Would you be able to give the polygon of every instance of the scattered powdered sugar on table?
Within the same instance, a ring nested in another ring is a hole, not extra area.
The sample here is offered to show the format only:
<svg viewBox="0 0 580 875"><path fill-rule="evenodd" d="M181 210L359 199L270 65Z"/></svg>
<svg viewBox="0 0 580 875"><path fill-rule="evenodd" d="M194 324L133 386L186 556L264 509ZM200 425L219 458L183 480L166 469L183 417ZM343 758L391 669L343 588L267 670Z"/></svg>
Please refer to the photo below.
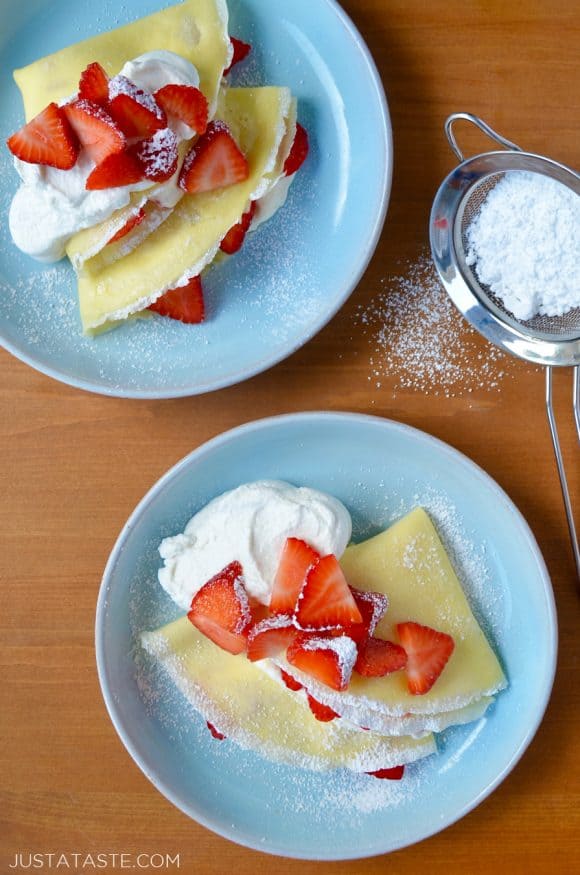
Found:
<svg viewBox="0 0 580 875"><path fill-rule="evenodd" d="M527 321L536 315L559 316L580 306L580 197L567 186L542 174L522 171L513 171L505 174L487 195L476 216L467 229L468 244L467 263L474 266L479 281L494 293L517 319Z"/></svg>
<svg viewBox="0 0 580 875"><path fill-rule="evenodd" d="M368 378L379 390L387 379L395 380L393 390L411 390L448 397L460 396L478 391L499 391L502 380L512 376L514 361L482 339L457 311L440 282L430 257L425 252L400 275L382 279L380 290L368 304L359 307L355 317L356 324L367 337L372 350L369 360L370 370Z"/></svg>

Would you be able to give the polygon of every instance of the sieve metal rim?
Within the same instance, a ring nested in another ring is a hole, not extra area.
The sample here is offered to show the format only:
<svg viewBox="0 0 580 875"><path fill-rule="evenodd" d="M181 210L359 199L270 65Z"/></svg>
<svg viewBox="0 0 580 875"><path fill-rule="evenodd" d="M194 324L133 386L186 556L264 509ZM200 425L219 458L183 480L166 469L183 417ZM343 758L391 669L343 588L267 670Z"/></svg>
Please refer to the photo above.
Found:
<svg viewBox="0 0 580 875"><path fill-rule="evenodd" d="M439 188L432 207L429 226L432 254L439 276L456 307L480 334L509 353L532 362L545 365L568 366L580 363L580 334L570 336L552 335L544 331L541 336L501 311L467 274L463 256L457 255L464 250L461 241L461 228L464 209L475 187L479 187L489 177L512 170L528 170L542 173L565 184L580 195L580 176L570 168L547 157L519 150L511 143L512 149L486 152L464 160L448 175Z"/></svg>

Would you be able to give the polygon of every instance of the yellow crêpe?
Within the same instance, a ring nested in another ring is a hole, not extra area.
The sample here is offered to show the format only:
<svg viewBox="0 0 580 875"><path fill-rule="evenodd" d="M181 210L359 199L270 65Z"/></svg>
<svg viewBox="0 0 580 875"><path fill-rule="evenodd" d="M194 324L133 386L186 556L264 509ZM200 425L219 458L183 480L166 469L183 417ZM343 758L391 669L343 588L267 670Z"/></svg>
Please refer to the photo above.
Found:
<svg viewBox="0 0 580 875"><path fill-rule="evenodd" d="M23 97L26 119L30 120L53 101L57 102L77 92L80 74L92 61L98 61L110 76L116 75L126 62L144 53L161 49L173 52L191 61L197 68L200 79L200 88L208 99L211 109L215 103L223 71L229 62L231 50L228 32L228 13L225 0L185 0L180 4L172 6L117 29L105 32L65 48L14 72L14 77Z"/></svg>
<svg viewBox="0 0 580 875"><path fill-rule="evenodd" d="M203 716L241 746L255 750L270 758L314 769L349 767L357 771L370 771L409 762L434 752L435 746L431 734L419 740L402 736L394 738L380 736L376 733L347 728L342 721L323 723L314 718L303 695L292 693L283 685L248 660L244 654L233 656L220 648L203 635L184 617L154 632L144 633L141 637L144 648L158 659L181 691Z"/></svg>
<svg viewBox="0 0 580 875"><path fill-rule="evenodd" d="M272 185L268 176L276 167L279 150L287 131L287 120L292 111L291 93L286 88L264 87L253 89L228 89L221 95L217 116L226 122L249 163L249 178L243 182L222 189L184 197L163 224L134 251L112 264L108 263L108 253L98 255L85 263L79 276L79 296L81 316L85 331L89 331L109 320L122 318L145 307L166 291L183 282L183 277L196 275L213 259L221 241L229 229L238 222L249 203Z"/></svg>

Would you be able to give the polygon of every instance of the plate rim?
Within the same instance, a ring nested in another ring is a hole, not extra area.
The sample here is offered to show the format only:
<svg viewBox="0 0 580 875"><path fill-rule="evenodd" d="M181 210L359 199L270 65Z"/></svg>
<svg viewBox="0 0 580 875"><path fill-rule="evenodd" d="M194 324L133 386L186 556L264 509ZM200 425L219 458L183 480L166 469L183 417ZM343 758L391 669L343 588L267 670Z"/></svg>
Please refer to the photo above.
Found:
<svg viewBox="0 0 580 875"><path fill-rule="evenodd" d="M0 346L20 361L42 374L74 388L109 397L149 400L160 400L198 396L242 383L274 367L291 356L308 343L329 324L356 289L366 271L378 245L386 219L392 187L394 156L392 123L384 85L376 63L364 38L352 19L339 4L338 0L315 0L327 7L337 18L364 59L369 77L369 82L376 96L380 117L380 133L384 148L380 188L382 192L378 210L372 228L356 270L328 309L298 338L288 345L282 345L272 354L264 357L250 367L245 367L235 375L230 375L214 380L207 380L194 387L158 389L135 389L110 385L100 385L92 380L69 375L64 369L39 361L16 343L6 338L0 327Z"/></svg>
<svg viewBox="0 0 580 875"><path fill-rule="evenodd" d="M542 721L549 702L555 677L558 651L558 628L555 598L547 566L530 526L513 501L496 481L480 466L463 453L440 439L422 430L388 418L354 412L318 410L284 414L252 420L221 433L202 443L166 471L152 486L134 508L118 536L104 569L97 601L95 623L95 652L99 684L108 714L119 737L132 759L159 792L180 811L214 833L239 845L274 856L315 861L338 861L375 857L417 844L453 825L484 801L509 775L530 745ZM183 800L157 776L149 772L145 758L141 759L137 744L126 730L116 710L115 700L108 685L104 647L106 609L111 578L126 541L153 500L192 462L220 447L236 441L238 437L269 429L282 424L327 422L333 419L338 422L359 423L401 433L429 445L465 468L496 495L498 500L511 512L524 537L537 565L542 594L547 607L546 622L548 658L545 685L538 700L539 706L520 743L503 769L467 803L435 827L411 841L391 842L383 849L347 854L311 854L274 846L265 847L263 843L253 842L231 830L216 826L211 820Z"/></svg>

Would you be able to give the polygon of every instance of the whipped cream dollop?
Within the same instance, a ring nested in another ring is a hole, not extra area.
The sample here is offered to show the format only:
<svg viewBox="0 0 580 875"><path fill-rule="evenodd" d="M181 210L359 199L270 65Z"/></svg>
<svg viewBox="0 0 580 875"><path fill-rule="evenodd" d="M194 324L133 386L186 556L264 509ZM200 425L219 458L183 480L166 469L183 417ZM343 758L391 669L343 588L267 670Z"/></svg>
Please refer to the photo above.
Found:
<svg viewBox="0 0 580 875"><path fill-rule="evenodd" d="M183 533L163 540L158 550L165 563L158 574L161 585L181 609L188 610L193 596L207 581L231 562L237 560L242 565L247 593L264 604L269 604L274 579L282 549L288 537L301 538L322 555L331 553L340 558L349 542L352 530L351 518L343 504L334 497L306 487L297 487L281 481L262 480L243 485L212 500L190 520Z"/></svg>
<svg viewBox="0 0 580 875"><path fill-rule="evenodd" d="M116 211L128 205L132 192L151 188L153 183L145 181L133 185L96 191L86 191L86 180L94 167L94 163L82 149L75 166L67 171L42 165L31 164L15 158L14 164L22 182L12 202L9 215L9 227L15 245L33 258L45 262L59 261L64 255L67 242L77 232L105 221ZM146 53L126 63L119 73L141 88L151 93L168 84L177 84L199 86L199 76L194 64L174 53L162 50ZM180 198L176 174L171 180L156 189L156 199L164 206L173 206ZM171 119L170 124L179 141L192 138L194 131L182 122ZM66 97L60 105L71 99Z"/></svg>

